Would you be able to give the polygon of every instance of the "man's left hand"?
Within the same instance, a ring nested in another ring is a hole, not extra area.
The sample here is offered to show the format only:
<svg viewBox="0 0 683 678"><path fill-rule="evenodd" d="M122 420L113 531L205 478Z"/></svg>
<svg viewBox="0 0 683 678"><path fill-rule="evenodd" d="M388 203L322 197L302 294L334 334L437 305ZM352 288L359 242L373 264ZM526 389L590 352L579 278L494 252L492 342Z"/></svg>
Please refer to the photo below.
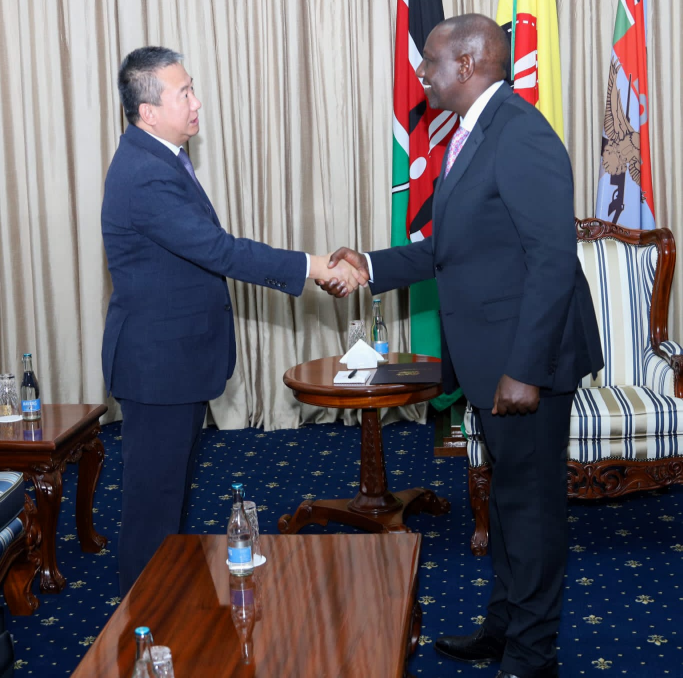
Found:
<svg viewBox="0 0 683 678"><path fill-rule="evenodd" d="M506 415L507 414L525 414L535 412L538 407L540 398L539 391L539 387L523 383L512 378L504 374L499 381L494 398L492 414Z"/></svg>

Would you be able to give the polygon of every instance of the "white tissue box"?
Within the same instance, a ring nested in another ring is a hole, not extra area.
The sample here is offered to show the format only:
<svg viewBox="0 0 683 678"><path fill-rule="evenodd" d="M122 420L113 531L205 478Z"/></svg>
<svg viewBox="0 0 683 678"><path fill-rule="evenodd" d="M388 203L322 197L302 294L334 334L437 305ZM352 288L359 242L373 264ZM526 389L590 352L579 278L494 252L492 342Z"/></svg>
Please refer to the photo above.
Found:
<svg viewBox="0 0 683 678"><path fill-rule="evenodd" d="M376 368L378 363L384 361L382 355L373 349L371 346L360 338L354 345L339 361L346 365L348 369L372 369Z"/></svg>

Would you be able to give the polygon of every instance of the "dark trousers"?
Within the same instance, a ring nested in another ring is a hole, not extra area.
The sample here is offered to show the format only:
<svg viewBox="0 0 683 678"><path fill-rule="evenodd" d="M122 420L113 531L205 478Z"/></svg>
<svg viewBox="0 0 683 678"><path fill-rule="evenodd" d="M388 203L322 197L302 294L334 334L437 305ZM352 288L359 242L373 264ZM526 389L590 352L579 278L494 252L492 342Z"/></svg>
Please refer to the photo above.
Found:
<svg viewBox="0 0 683 678"><path fill-rule="evenodd" d="M122 417L123 494L121 525L119 535L119 577L121 596L125 596L166 536L179 533L187 510L200 436L207 406L206 402L177 405L152 405L121 399Z"/></svg>
<svg viewBox="0 0 683 678"><path fill-rule="evenodd" d="M556 672L556 636L559 626L568 545L567 504L567 452L573 393L542 398L535 414L494 416L489 409L477 411L492 464L492 480L490 496L490 549L494 574L494 583L485 624L486 631L507 640L501 670L523 678L544 678Z"/></svg>

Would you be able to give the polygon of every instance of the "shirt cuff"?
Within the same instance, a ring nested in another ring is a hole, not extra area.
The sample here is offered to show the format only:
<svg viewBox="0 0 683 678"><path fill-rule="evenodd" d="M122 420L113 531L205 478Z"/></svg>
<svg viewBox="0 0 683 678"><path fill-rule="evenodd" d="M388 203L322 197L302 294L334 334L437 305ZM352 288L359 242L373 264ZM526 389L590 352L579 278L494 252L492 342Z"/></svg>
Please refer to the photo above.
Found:
<svg viewBox="0 0 683 678"><path fill-rule="evenodd" d="M369 254L367 253L363 253L367 261L368 268L369 274L369 283L373 283L374 281L373 269L371 259Z"/></svg>
<svg viewBox="0 0 683 678"><path fill-rule="evenodd" d="M306 272L305 279L308 279L310 271L310 266L311 262L310 259L310 255L307 253L305 253L306 259Z"/></svg>

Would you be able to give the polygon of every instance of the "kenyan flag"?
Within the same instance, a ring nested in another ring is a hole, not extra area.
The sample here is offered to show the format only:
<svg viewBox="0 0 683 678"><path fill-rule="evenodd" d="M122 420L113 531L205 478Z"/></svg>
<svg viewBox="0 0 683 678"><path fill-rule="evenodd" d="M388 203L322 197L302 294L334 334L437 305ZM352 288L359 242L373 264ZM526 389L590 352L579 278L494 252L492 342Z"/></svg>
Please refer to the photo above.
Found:
<svg viewBox="0 0 683 678"><path fill-rule="evenodd" d="M423 87L415 72L421 62L424 45L431 30L444 19L442 0L398 0L396 31L394 85L392 212L392 247L428 238L432 233L432 196L447 146L457 125L457 116L452 112L431 109L426 99ZM430 280L411 286L410 294L411 324L411 351L437 357L441 355L438 295L435 280ZM440 409L447 407L455 399L442 396L433 403Z"/></svg>

